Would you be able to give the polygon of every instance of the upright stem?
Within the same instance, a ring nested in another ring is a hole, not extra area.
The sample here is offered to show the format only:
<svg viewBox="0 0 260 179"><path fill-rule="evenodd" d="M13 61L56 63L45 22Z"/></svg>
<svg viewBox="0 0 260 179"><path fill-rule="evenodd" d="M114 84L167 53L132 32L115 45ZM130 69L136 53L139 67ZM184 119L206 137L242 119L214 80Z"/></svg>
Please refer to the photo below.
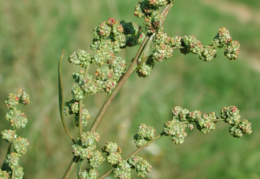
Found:
<svg viewBox="0 0 260 179"><path fill-rule="evenodd" d="M131 157L137 154L143 149L149 145L153 142L160 138L162 136L161 134L157 136L152 140L143 145L139 148L137 149L126 157L124 160L127 160ZM101 176L99 179L102 179L108 176L114 169L112 169L110 170Z"/></svg>

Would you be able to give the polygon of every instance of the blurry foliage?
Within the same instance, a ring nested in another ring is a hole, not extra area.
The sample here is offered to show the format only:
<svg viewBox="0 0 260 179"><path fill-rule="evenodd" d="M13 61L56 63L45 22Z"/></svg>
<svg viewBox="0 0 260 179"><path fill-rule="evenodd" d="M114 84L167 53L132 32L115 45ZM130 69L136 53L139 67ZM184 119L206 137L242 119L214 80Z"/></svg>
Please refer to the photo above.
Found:
<svg viewBox="0 0 260 179"><path fill-rule="evenodd" d="M131 138L138 124L143 123L150 125L158 126L157 121L166 121L170 119L172 106L179 105L192 110L198 109L207 112L229 105L236 105L241 111L242 115L246 117L252 122L253 132L251 136L236 140L228 134L228 128L223 126L206 137L194 131L194 135L190 135L184 144L179 146L173 145L166 139L154 144L142 153L145 159L155 154L150 161L153 166L150 178L201 178L260 178L260 156L258 150L260 146L260 125L259 121L260 111L260 74L259 47L260 43L259 26L255 21L243 22L233 15L223 13L214 7L205 6L200 0L188 1L176 1L174 7L167 17L164 28L170 36L195 34L203 43L208 43L205 39L210 39L216 34L218 27L225 26L241 44L241 57L235 62L226 60L221 54L212 63L203 63L192 55L182 56L176 51L172 59L157 65L151 76L144 80L133 75L123 88L110 107L102 125L107 127L98 129L101 136L107 136L101 139L100 146L107 140L119 141L119 145L128 147L124 151L126 156L135 146ZM28 129L23 134L30 142L29 152L23 159L21 164L24 168L25 178L60 178L68 164L72 155L66 155L71 152L70 142L63 130L58 112L57 73L57 61L64 48L66 57L76 49L88 49L92 38L92 29L110 16L136 22L141 22L133 16L135 1L122 1L118 0L96 1L92 0L84 1L49 1L15 0L15 1L0 1L0 82L1 88L0 99L0 118L4 119L5 112L4 101L9 91L13 91L19 88L24 88L31 96L31 108L24 109L29 118ZM93 120L104 100L105 95L99 95L88 99L87 104ZM73 72L68 63L63 63L63 73L65 94L70 95L70 88L72 80L69 74ZM240 0L246 7L254 9L260 4L258 0L245 1ZM132 49L120 54L129 62L137 49ZM5 155L7 144L1 141L0 156ZM1 130L8 125L3 119L1 126ZM74 121L67 121L72 127ZM238 1L228 0L234 4Z"/></svg>

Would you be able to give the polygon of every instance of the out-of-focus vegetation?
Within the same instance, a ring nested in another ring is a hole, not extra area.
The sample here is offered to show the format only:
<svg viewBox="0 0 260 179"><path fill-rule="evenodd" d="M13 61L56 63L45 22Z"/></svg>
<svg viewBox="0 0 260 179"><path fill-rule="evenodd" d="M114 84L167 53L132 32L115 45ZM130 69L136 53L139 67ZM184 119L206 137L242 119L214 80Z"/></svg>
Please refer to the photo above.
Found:
<svg viewBox="0 0 260 179"><path fill-rule="evenodd" d="M146 79L141 79L134 75L127 82L110 107L98 131L102 137L100 146L109 140L116 141L123 147L123 154L127 156L134 148L132 137L138 124L145 122L149 125L157 126L157 130L162 130L164 121L170 120L172 106L178 105L192 110L199 109L206 112L217 111L223 106L236 105L241 111L241 116L252 122L253 134L237 140L230 136L226 125L219 125L217 130L206 136L196 131L190 132L184 144L179 146L173 145L168 138L164 138L141 153L153 166L153 171L148 177L153 178L260 178L260 144L259 140L260 134L260 82L260 54L259 50L260 42L260 21L256 19L260 17L259 6L259 0L243 1L232 0L225 1L195 0L176 0L175 6L170 12L165 23L165 31L170 35L186 35L193 34L205 44L209 42L215 35L220 27L224 26L230 31L233 38L241 43L241 57L236 61L228 61L221 53L214 61L207 63L200 61L196 56L190 55L184 56L176 51L172 59L157 64L151 75ZM50 1L17 0L13 1L0 1L0 83L1 87L0 104L1 130L8 127L5 117L6 109L4 103L8 93L23 87L31 96L31 105L23 109L29 117L29 129L21 134L30 140L29 153L21 159L25 174L25 178L60 178L63 174L72 157L71 150L71 142L64 132L59 117L58 108L57 75L57 61L64 48L66 57L76 49L89 49L92 37L92 29L100 23L110 17L132 21L143 22L133 16L134 8L137 1L126 1L116 0L96 1L92 0L82 1ZM66 62L63 64L64 84L66 100L70 100L70 91L73 81L70 74L76 69ZM86 104L94 119L106 96L101 94L87 99ZM137 49L129 49L120 55L129 62ZM7 149L7 144L1 140L0 147L0 157L2 162ZM67 120L75 137L77 132L73 127L73 120ZM235 12L239 11L250 18L244 20ZM231 7L227 13L224 9L228 2ZM216 5L225 2L225 6Z"/></svg>

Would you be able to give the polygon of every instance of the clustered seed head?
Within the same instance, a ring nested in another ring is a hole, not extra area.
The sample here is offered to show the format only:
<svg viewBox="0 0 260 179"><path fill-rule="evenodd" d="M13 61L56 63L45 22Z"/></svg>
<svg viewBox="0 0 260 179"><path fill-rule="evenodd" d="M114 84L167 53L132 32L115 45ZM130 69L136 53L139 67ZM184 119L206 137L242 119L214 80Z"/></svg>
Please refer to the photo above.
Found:
<svg viewBox="0 0 260 179"><path fill-rule="evenodd" d="M228 31L224 28L220 28L218 33L213 40L210 45L203 46L201 42L193 35L186 35L182 37L178 36L168 37L167 34L162 31L162 29L158 30L153 37L153 43L152 45L153 49L152 53L148 56L147 61L142 60L137 69L137 73L139 77L146 77L150 75L151 71L154 67L154 61L158 61L160 62L166 59L171 59L174 49L180 49L180 52L186 55L190 53L199 55L199 57L202 61L206 61L206 62L210 61L216 57L217 52L217 48L224 48L224 54L228 59L233 60L237 59L239 54L239 49L240 45L238 41L232 41L231 37Z"/></svg>
<svg viewBox="0 0 260 179"><path fill-rule="evenodd" d="M236 106L232 106L228 107L225 107L220 110L220 117L225 120L225 122L229 124L230 125L230 129L229 131L232 136L239 138L243 136L243 134L244 134L248 135L252 133L251 123L247 120L245 119L241 120L240 117L239 111Z"/></svg>
<svg viewBox="0 0 260 179"><path fill-rule="evenodd" d="M79 102L76 100L73 99L65 103L65 106L63 110L64 115L67 116L74 114L75 115L74 118L76 126L80 125L79 124ZM81 117L82 122L82 126L87 126L88 122L90 118L90 115L87 109L83 108L82 109L82 119ZM83 107L84 107L83 103L82 106Z"/></svg>
<svg viewBox="0 0 260 179"><path fill-rule="evenodd" d="M111 142L107 142L105 146L102 149L103 153L105 153L107 161L109 164L115 167L119 164L120 161L122 161L122 158L120 152L121 154L121 148L115 143Z"/></svg>
<svg viewBox="0 0 260 179"><path fill-rule="evenodd" d="M154 138L156 134L156 130L151 126L147 126L146 124L142 124L138 126L136 134L134 137L134 141L136 145L137 148L138 146L138 148L145 144L146 144L146 142L150 141Z"/></svg>
<svg viewBox="0 0 260 179"><path fill-rule="evenodd" d="M9 176L8 172L5 171L0 169L0 178L7 179L11 178L10 177L10 174Z"/></svg>
<svg viewBox="0 0 260 179"><path fill-rule="evenodd" d="M83 132L80 137L80 140L75 144L72 147L73 154L76 156L80 156L80 158L85 159L90 159L93 154L95 149L96 149L96 142L98 142L100 138L99 134L95 132Z"/></svg>
<svg viewBox="0 0 260 179"><path fill-rule="evenodd" d="M5 141L9 142L13 142L14 140L17 136L15 130L4 130L2 131L1 132L2 137Z"/></svg>
<svg viewBox="0 0 260 179"><path fill-rule="evenodd" d="M69 57L69 62L82 67L86 70L80 70L72 74L76 82L71 90L73 97L73 99L78 100L83 99L85 95L92 95L103 92L111 93L117 84L117 83L126 70L126 62L120 57L115 56L116 52L117 53L123 48L135 46L141 43L145 36L142 33L141 27L135 23L122 21L120 22L112 18L111 18L104 22L103 22L97 27L93 30L94 37L91 48L94 52L92 55L83 50L79 50L75 52ZM96 69L95 75L93 76L87 73L87 69L91 66L89 65L96 65L101 66Z"/></svg>
<svg viewBox="0 0 260 179"><path fill-rule="evenodd" d="M13 141L15 151L19 154L21 155L25 155L27 153L27 149L29 144L28 140L25 138L23 138L19 136Z"/></svg>
<svg viewBox="0 0 260 179"><path fill-rule="evenodd" d="M183 143L185 138L187 135L186 131L185 133L186 124L181 122L178 120L173 119L172 121L167 121L164 125L164 131L163 131L165 135L173 137L172 138L172 142L176 144L181 144Z"/></svg>
<svg viewBox="0 0 260 179"><path fill-rule="evenodd" d="M99 140L100 139L100 135L98 133L94 132L83 132L79 138L79 139L76 144L75 143L72 147L72 149L74 156L79 156L82 160L87 159L87 162L90 166L91 167L82 172L77 173L80 177L81 178L89 178L93 179L97 178L98 174L97 170L95 169L97 168L101 165L104 160L105 160L101 153L97 150L96 149L96 144Z"/></svg>
<svg viewBox="0 0 260 179"><path fill-rule="evenodd" d="M235 106L231 106L229 107L225 107L220 110L220 117L224 119L225 121L226 122L231 125L234 125L240 122L240 116L238 108Z"/></svg>
<svg viewBox="0 0 260 179"><path fill-rule="evenodd" d="M113 172L114 173L114 177L118 179L130 179L131 177L131 167L127 162L126 160L121 160L116 167Z"/></svg>
<svg viewBox="0 0 260 179"><path fill-rule="evenodd" d="M28 94L24 91L20 89L15 93L10 94L5 102L8 109L8 111L6 114L6 119L12 127L14 129L5 130L1 131L2 138L14 146L12 150L8 153L3 165L2 170L0 170L0 178L8 178L12 177L13 178L22 179L24 174L23 172L23 168L19 165L19 161L20 157L26 154L29 143L27 139L16 135L16 129L23 128L25 127L28 121L26 115L16 108L19 103L22 104L26 105L30 103L30 98Z"/></svg>
<svg viewBox="0 0 260 179"><path fill-rule="evenodd" d="M220 28L218 33L213 40L212 43L214 46L218 46L220 48L225 48L224 55L230 60L236 60L238 57L239 53L239 49L240 45L238 41L233 41L228 30L224 27Z"/></svg>
<svg viewBox="0 0 260 179"><path fill-rule="evenodd" d="M98 175L98 171L96 169L92 168L91 169L87 169L84 171L83 172L79 172L78 175L80 179L97 179Z"/></svg>
<svg viewBox="0 0 260 179"><path fill-rule="evenodd" d="M23 179L24 171L23 173L23 168L21 167L17 167L13 170L12 175L13 176L15 176L12 178L19 179Z"/></svg>
<svg viewBox="0 0 260 179"><path fill-rule="evenodd" d="M215 130L216 126L216 122L223 120L230 125L230 134L236 137L242 137L243 133L248 135L252 133L251 123L246 120L240 120L239 110L235 106L225 107L220 110L220 118L218 118L215 112L207 113L203 113L197 110L191 112L188 110L178 106L175 106L172 111L172 120L165 123L164 126L163 134L167 136L172 136L172 141L176 144L182 144L187 134L185 130L187 126L190 130L194 130L193 121L196 125L198 130L205 134L209 133L210 131Z"/></svg>
<svg viewBox="0 0 260 179"><path fill-rule="evenodd" d="M18 103L26 105L30 103L30 98L28 94L23 90L19 89L14 95L14 93L10 93L7 100L5 102L8 109L13 108L15 108L16 105L18 105Z"/></svg>
<svg viewBox="0 0 260 179"><path fill-rule="evenodd" d="M151 172L152 166L148 163L149 162L141 157L137 156L133 156L127 160L128 163L131 167L132 168L136 170L138 176L141 177L145 178L146 174Z"/></svg>
<svg viewBox="0 0 260 179"><path fill-rule="evenodd" d="M138 18L143 17L144 17L145 22L144 22L146 30L149 33L153 33L163 29L164 16L161 14L161 10L163 6L164 7L168 4L174 1L172 0L143 0L136 5L134 15L138 17Z"/></svg>

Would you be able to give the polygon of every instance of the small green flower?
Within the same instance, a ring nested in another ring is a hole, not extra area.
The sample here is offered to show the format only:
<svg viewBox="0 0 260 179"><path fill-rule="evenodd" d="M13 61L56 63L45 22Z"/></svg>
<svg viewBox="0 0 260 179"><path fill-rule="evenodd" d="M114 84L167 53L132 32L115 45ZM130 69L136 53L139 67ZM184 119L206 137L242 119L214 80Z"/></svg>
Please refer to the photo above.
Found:
<svg viewBox="0 0 260 179"><path fill-rule="evenodd" d="M29 144L28 140L25 138L23 138L19 136L14 140L13 145L14 143L14 148L17 153L21 155L25 155L27 153L27 149Z"/></svg>
<svg viewBox="0 0 260 179"><path fill-rule="evenodd" d="M114 177L118 179L130 179L131 177L131 166L126 162L128 161L123 160L121 161L120 161L118 165L114 170L113 173L114 171Z"/></svg>
<svg viewBox="0 0 260 179"><path fill-rule="evenodd" d="M96 152L95 150L89 159L89 163L91 167L96 168L105 160L102 155L101 152L100 152L96 150Z"/></svg>
<svg viewBox="0 0 260 179"><path fill-rule="evenodd" d="M13 153L8 154L5 162L8 164L8 165L12 170L18 167L19 167L19 162L18 164L20 155L17 153L11 152Z"/></svg>
<svg viewBox="0 0 260 179"><path fill-rule="evenodd" d="M3 130L2 132L1 130L2 138L8 142L13 142L13 141L17 136L15 130Z"/></svg>

